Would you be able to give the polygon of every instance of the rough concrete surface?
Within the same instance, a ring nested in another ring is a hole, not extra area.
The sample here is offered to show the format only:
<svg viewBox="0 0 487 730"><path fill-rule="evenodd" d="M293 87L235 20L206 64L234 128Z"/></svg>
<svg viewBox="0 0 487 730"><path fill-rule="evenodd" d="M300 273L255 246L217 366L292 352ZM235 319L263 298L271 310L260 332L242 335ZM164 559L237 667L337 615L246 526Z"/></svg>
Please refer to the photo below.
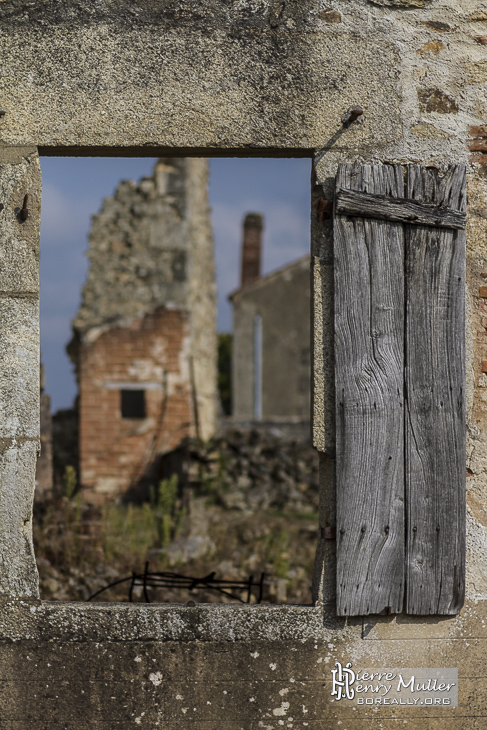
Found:
<svg viewBox="0 0 487 730"><path fill-rule="evenodd" d="M246 730L290 728L381 728L387 730L397 725L429 729L441 721L446 728L480 728L485 699L484 654L487 644L484 603L467 605L462 616L446 619L432 618L418 622L399 617L355 619L347 625L319 607L151 606L57 604L8 600L2 604L0 626L4 640L1 646L3 691L7 709L0 721L0 727L87 728L147 727ZM459 708L409 708L400 713L392 708L362 708L342 706L331 698L331 670L337 661L351 661L355 667L459 666L458 655L464 656L459 668ZM25 703L25 687L35 701Z"/></svg>
<svg viewBox="0 0 487 730"><path fill-rule="evenodd" d="M41 186L39 162L35 149L10 149L5 153L0 149L0 410L0 522L2 526L0 537L0 591L4 594L38 596L38 581L32 541L32 506L34 491L35 467L39 445L39 327L38 276ZM21 211L25 204L29 214L24 218Z"/></svg>
<svg viewBox="0 0 487 730"><path fill-rule="evenodd" d="M383 37L364 42L351 23L329 24L318 17L319 5L315 0L285 4L260 0L242 0L233 4L216 0L188 4L174 0L161 6L158 2L84 4L73 2L64 5L62 13L54 0L39 6L3 1L0 34L5 72L0 83L0 100L6 112L0 132L0 139L6 144L33 143L43 148L88 147L163 148L217 148L304 150L323 147L341 128L341 116L350 106L364 100L365 88L370 100L370 123L360 131L360 143L384 144L400 136L398 79L399 59L396 48Z"/></svg>

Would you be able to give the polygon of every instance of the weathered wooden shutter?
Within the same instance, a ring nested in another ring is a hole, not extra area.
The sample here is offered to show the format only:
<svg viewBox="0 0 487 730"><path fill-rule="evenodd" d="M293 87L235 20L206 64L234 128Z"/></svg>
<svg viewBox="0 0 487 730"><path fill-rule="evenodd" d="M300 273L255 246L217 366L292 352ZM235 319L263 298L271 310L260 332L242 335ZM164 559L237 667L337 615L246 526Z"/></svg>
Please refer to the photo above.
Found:
<svg viewBox="0 0 487 730"><path fill-rule="evenodd" d="M374 613L455 614L463 604L465 564L465 398L464 394L465 166L453 166L444 175L423 166L365 165L342 165L338 169L334 210L336 430L337 461L337 610L339 615L364 615Z"/></svg>

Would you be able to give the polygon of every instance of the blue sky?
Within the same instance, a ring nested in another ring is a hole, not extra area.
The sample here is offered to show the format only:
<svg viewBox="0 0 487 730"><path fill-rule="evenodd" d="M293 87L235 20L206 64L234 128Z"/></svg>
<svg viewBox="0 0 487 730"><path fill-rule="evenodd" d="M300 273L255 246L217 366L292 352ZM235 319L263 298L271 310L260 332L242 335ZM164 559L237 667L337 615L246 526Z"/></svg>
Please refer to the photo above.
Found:
<svg viewBox="0 0 487 730"><path fill-rule="evenodd" d="M65 352L65 347L71 336L70 324L79 305L82 286L87 272L87 240L91 216L99 210L103 198L112 194L121 179L136 179L151 174L155 159L101 158L41 158L43 184L41 227L41 348L46 371L46 390L51 395L53 410L71 406L76 390L71 364ZM311 162L307 159L230 159L210 160L210 199L215 242L218 296L218 331L231 331L232 323L228 294L238 286L242 219L247 212L261 212L264 216L263 273L267 273L307 253L309 249L310 189Z"/></svg>

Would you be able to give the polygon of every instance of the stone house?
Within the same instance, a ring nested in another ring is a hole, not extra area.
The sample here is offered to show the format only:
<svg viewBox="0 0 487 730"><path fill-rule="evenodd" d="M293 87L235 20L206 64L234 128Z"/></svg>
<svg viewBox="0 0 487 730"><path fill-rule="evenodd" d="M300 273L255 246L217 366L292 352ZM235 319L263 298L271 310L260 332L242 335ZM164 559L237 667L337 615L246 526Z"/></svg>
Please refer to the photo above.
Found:
<svg viewBox="0 0 487 730"><path fill-rule="evenodd" d="M241 287L230 296L233 308L232 388L233 420L239 423L259 422L284 426L308 434L310 417L310 259L308 255L261 277L261 245L262 217L249 213L244 220L243 230Z"/></svg>
<svg viewBox="0 0 487 730"><path fill-rule="evenodd" d="M76 368L79 391L80 479L86 498L95 501L120 495L144 481L159 479L158 458L176 447L190 434L208 438L215 429L216 407L216 369L215 278L212 235L207 192L207 161L194 159L158 159L153 175L137 182L123 181L94 217L89 237L89 273L82 294L82 302L73 323L74 336L68 348Z"/></svg>
<svg viewBox="0 0 487 730"><path fill-rule="evenodd" d="M4 0L0 17L2 60L0 131L0 322L0 649L4 704L2 724L19 730L75 727L255 730L347 728L355 730L482 728L486 725L487 562L487 289L487 65L485 59L487 8L475 0L347 0L279 2L272 0L94 3ZM155 156L307 156L313 161L311 247L313 277L312 338L312 415L314 444L320 453L321 488L313 605L250 606L76 605L40 601L32 535L32 507L39 436L38 253L42 155L138 155ZM437 689L420 703L360 701L358 671L399 667L418 668ZM437 677L452 669L458 697L441 695Z"/></svg>

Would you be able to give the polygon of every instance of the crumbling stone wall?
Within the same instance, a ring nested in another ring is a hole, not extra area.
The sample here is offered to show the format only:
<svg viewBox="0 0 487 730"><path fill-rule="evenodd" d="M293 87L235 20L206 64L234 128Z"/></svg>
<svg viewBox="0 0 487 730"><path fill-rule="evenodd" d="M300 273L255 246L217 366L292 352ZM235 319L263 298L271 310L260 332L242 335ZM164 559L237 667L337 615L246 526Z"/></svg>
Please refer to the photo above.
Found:
<svg viewBox="0 0 487 730"><path fill-rule="evenodd" d="M108 495L118 495L147 477L159 454L176 447L189 432L207 438L214 432L216 424L216 315L213 246L207 191L208 168L205 160L159 159L153 175L138 182L123 181L94 218L89 238L90 267L79 310L73 322L74 338L69 348L76 365L79 386L80 448L80 479L88 498L98 500ZM145 413L139 417L124 417L121 407L121 392L135 389L144 393Z"/></svg>
<svg viewBox="0 0 487 730"><path fill-rule="evenodd" d="M0 593L33 597L38 595L38 579L32 540L32 510L35 481L35 471L40 444L40 371L39 312L39 250L41 182L38 156L35 149L25 150L2 150L0 185L2 195L0 241L1 260L0 275L0 350L1 356L0 421L0 523L2 527L0 539ZM23 220L20 213L27 194L31 216Z"/></svg>
<svg viewBox="0 0 487 730"><path fill-rule="evenodd" d="M51 492L53 488L53 451L52 447L53 443L51 405L50 397L45 391L45 384L44 367L41 361L40 370L40 444L41 448L36 467L36 499L41 500Z"/></svg>

